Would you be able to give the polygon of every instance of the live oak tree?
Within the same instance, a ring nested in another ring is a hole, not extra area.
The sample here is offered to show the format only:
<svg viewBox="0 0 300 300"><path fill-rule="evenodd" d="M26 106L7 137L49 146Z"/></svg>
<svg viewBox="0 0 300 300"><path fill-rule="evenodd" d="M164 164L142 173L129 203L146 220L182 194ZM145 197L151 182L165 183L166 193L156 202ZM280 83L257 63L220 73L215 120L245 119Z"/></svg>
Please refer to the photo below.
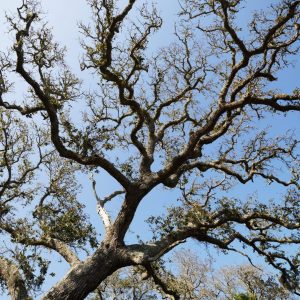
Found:
<svg viewBox="0 0 300 300"><path fill-rule="evenodd" d="M7 52L1 53L0 64L1 145L0 152L0 227L2 235L0 278L13 299L27 299L42 284L47 272L48 261L44 251L56 252L70 264L70 270L57 284L44 294L43 299L83 299L112 273L126 266L145 267L150 276L156 279L155 261L178 245L190 238L202 244L213 246L225 252L237 252L250 258L250 248L280 273L282 285L299 294L299 230L300 226L299 185L299 143L296 133L290 130L279 135L266 125L279 115L287 120L300 110L300 91L297 87L291 92L279 89L282 78L289 76L289 68L299 53L300 18L300 1L284 0L275 2L270 8L253 13L247 26L240 27L240 12L248 1L236 0L181 0L173 43L152 53L150 39L162 26L163 22L155 6L142 1L128 0L124 7L114 0L88 0L92 12L91 24L80 24L81 44L84 53L80 63L81 70L97 78L94 87L88 89L65 62L65 49L56 43L40 12L39 3L33 0L24 0L14 16L7 15L7 22L14 39ZM125 243L125 237L141 202L153 190L162 186L182 193L164 215L148 219L154 232L153 239L139 243ZM78 184L76 176L79 172L94 175L104 169L121 187L102 200L97 193L96 176L90 176L98 205L98 212L103 221L105 233L100 241L85 215L83 205L77 201ZM233 193L235 184L245 187L263 180L273 188L282 186L286 193L278 193L276 200ZM117 196L122 198L122 204L115 218L109 215L105 206ZM77 253L82 250L91 252L90 256L81 260ZM27 89L23 93L13 93L21 83ZM168 292L168 286L160 279L157 283Z"/></svg>

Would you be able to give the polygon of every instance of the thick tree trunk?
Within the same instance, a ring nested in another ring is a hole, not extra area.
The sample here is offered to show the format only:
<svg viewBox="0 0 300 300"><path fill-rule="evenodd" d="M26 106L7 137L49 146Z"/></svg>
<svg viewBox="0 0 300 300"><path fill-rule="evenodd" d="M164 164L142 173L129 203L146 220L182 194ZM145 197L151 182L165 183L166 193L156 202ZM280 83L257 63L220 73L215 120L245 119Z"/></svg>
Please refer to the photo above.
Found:
<svg viewBox="0 0 300 300"><path fill-rule="evenodd" d="M41 299L46 300L77 300L84 299L90 293L96 289L101 282L119 268L126 266L130 262L125 258L125 254L121 249L108 245L104 241L94 254L71 269L60 282L59 282Z"/></svg>
<svg viewBox="0 0 300 300"><path fill-rule="evenodd" d="M127 194L126 196L120 212L114 224L109 229L105 238L95 253L84 261L72 267L62 280L55 285L42 299L45 300L78 300L85 299L86 296L97 288L101 282L114 272L120 268L134 264L131 257L122 245L123 243L123 239L133 218L139 202L146 193L145 190L138 190L136 186L132 194Z"/></svg>

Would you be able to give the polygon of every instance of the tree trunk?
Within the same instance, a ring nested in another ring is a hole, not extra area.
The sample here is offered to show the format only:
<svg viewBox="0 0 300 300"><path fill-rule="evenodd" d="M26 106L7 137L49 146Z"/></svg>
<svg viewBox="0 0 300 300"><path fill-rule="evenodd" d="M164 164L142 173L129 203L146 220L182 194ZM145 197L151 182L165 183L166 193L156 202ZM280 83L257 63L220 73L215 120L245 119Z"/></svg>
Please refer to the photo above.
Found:
<svg viewBox="0 0 300 300"><path fill-rule="evenodd" d="M5 281L7 285L10 296L12 300L27 300L31 299L28 294L24 281L21 275L17 266L13 263L5 258L0 258L0 265L1 263L0 271L0 275Z"/></svg>
<svg viewBox="0 0 300 300"><path fill-rule="evenodd" d="M17 276L18 277L12 278L12 280L7 281L8 288L10 296L11 296L11 300L28 300L32 299L28 294L23 280Z"/></svg>
<svg viewBox="0 0 300 300"><path fill-rule="evenodd" d="M85 299L86 296L97 288L101 282L119 268L129 265L129 261L125 259L124 252L116 247L112 246L103 242L94 254L71 269L60 282L59 282L41 299L46 300L76 300Z"/></svg>

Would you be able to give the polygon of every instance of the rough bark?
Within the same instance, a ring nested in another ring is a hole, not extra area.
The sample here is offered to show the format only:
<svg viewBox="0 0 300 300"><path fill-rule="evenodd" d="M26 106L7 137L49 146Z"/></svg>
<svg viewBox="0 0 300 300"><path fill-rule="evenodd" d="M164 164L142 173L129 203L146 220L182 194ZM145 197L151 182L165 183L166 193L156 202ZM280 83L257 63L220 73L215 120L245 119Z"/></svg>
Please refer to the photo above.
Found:
<svg viewBox="0 0 300 300"><path fill-rule="evenodd" d="M96 252L86 260L72 268L61 281L52 288L42 299L45 300L58 300L56 299L65 300L84 299L89 293L95 290L102 281L116 270L129 264L129 261L124 257L124 253L113 245L103 242Z"/></svg>
<svg viewBox="0 0 300 300"><path fill-rule="evenodd" d="M14 264L8 260L3 258L0 258L0 262L1 266L0 271L0 275L5 281L7 285L10 296L12 300L27 300L31 299L28 294L25 284L24 280L23 280L18 267Z"/></svg>

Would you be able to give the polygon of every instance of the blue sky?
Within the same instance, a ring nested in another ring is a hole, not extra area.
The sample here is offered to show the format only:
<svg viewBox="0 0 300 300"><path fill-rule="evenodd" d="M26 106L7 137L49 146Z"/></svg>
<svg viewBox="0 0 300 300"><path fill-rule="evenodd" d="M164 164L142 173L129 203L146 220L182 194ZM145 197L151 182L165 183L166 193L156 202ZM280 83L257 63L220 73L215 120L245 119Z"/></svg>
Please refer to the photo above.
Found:
<svg viewBox="0 0 300 300"><path fill-rule="evenodd" d="M62 46L66 46L67 50L67 61L75 72L79 72L79 61L80 57L78 25L80 21L89 22L90 11L85 0L78 0L74 1L68 0L42 0L40 2L45 13L45 20L49 21L49 26L53 28L53 32L55 40L61 43ZM163 16L167 17L164 22L164 26L154 41L156 49L161 46L160 41L164 41L165 46L173 38L170 34L173 30L173 21L176 16L177 5L176 1L168 0L160 2L160 10ZM90 217L92 222L99 232L102 233L102 223L95 210L96 202L92 192L91 185L86 175L80 175L79 179L83 187L83 192L79 195L79 199L86 205L86 210ZM3 37L0 42L0 49L4 50L13 43L13 36L7 34L7 28L4 15L4 11L14 14L21 1L15 0L11 0L7 1L1 0L0 5L0 34ZM146 239L151 237L150 233L145 236L145 227L143 222L145 215L143 211L152 211L157 214L161 211L159 203L162 195L160 193L160 197L148 197L156 200L155 203L146 200L140 208L138 216L133 223L143 229L137 232ZM51 253L51 259L55 260L51 270L55 272L57 276L53 278L48 276L44 289L48 289L67 272L69 266L54 253ZM104 196L110 194L114 189L118 188L117 184L102 170L97 178L97 189L100 196ZM117 211L116 208L120 202L116 199L110 209L112 213ZM22 97L22 93L19 85L15 85L15 95ZM174 200L170 196L165 200L163 206L167 205ZM1 300L11 299L6 296L1 296ZM126 3L126 0L121 0L120 5ZM46 250L45 253L49 257L50 252ZM80 74L84 79L86 74ZM135 236L134 232L131 236Z"/></svg>
<svg viewBox="0 0 300 300"><path fill-rule="evenodd" d="M72 67L74 71L79 71L79 36L77 28L78 21L89 21L89 9L84 0L42 0L41 2L46 18L53 29L55 39L67 47L68 51L67 60ZM150 233L146 231L146 226L143 221L147 215L158 214L165 208L173 203L177 196L176 192L156 189L147 196L145 200L139 208L131 229L135 232L131 234L130 241L137 234L146 238L151 238ZM168 44L172 39L172 34L174 30L173 24L176 19L176 12L178 8L177 0L158 0L159 8L164 19L164 25L162 29L153 40L152 49ZM101 229L102 223L95 211L96 201L93 196L90 183L85 175L81 175L79 178L83 186L83 191L78 198L86 205L86 209L96 227ZM4 49L7 44L11 42L8 36L4 35L6 26L4 24L4 11L9 11L14 12L21 1L13 0L1 0L0 9L0 34L5 37L0 40L0 49ZM288 74L283 75L275 84L280 87L288 91L297 85L300 86L299 78L300 70L299 61L295 69L291 69ZM245 188L236 188L234 192L237 196L241 194L243 195L252 193L256 188L260 189L262 195L266 197L274 197L282 191L267 187L263 181L257 181L252 186ZM97 178L97 188L100 196L105 196L114 190L117 186L103 170ZM274 132L283 132L285 128L291 127L300 130L299 121L295 113L287 121L281 117L272 120ZM217 261L217 265L227 264L239 262L245 260L234 256L221 257ZM63 263L56 263L54 266L58 274L63 274L67 269L67 265ZM262 4L261 0L250 0L248 9L252 10ZM205 252L203 247L196 243L190 241L189 246L201 253ZM120 203L117 199L109 209L113 212ZM57 278L48 279L46 289L52 285ZM267 5L275 2L271 0L264 0L263 4ZM242 19L247 19L249 11L243 13ZM82 78L90 79L82 73ZM121 0L121 5L127 1Z"/></svg>

